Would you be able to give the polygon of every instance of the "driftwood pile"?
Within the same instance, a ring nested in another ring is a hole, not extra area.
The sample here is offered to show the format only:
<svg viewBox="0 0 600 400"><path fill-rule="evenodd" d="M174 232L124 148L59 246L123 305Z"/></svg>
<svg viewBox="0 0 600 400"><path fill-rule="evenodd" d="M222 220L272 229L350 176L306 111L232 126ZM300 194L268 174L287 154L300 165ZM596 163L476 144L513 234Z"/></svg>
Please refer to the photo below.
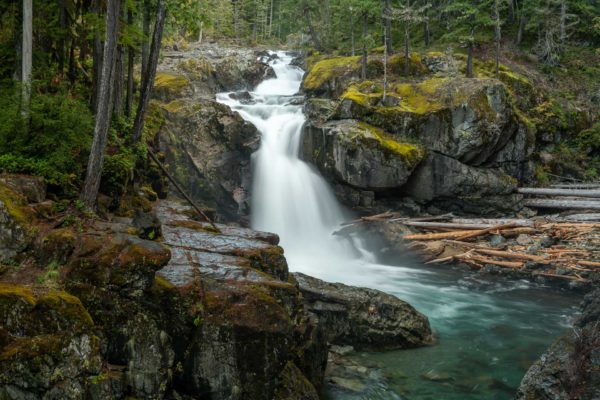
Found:
<svg viewBox="0 0 600 400"><path fill-rule="evenodd" d="M364 222L383 222L398 225L401 231L406 232L403 236L407 247L415 252L427 264L461 263L477 268L495 269L499 268L525 272L532 276L541 276L551 279L574 281L588 283L600 280L600 213L590 214L577 214L564 217L541 217L534 219L473 219L455 218L450 214L440 216L411 219L403 218L394 213L388 212L350 222L348 225Z"/></svg>

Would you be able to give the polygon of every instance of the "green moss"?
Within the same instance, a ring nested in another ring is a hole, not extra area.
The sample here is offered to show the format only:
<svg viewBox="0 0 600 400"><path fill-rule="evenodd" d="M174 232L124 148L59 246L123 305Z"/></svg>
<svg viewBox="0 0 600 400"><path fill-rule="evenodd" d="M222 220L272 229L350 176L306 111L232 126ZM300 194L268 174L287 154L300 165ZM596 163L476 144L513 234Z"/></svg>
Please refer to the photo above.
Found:
<svg viewBox="0 0 600 400"><path fill-rule="evenodd" d="M354 57L340 57L324 59L316 62L309 70L304 80L304 88L311 90L316 90L320 88L328 81L334 78L348 74L357 71L360 66L360 59L359 55Z"/></svg>
<svg viewBox="0 0 600 400"><path fill-rule="evenodd" d="M28 287L23 286L11 285L0 283L0 304L12 304L17 301L22 301L27 303L32 306L35 306L36 302L32 292Z"/></svg>
<svg viewBox="0 0 600 400"><path fill-rule="evenodd" d="M144 124L144 137L146 140L153 141L165 123L166 119L159 103L155 101L151 101L147 112L145 117Z"/></svg>
<svg viewBox="0 0 600 400"><path fill-rule="evenodd" d="M405 160L408 165L413 166L422 160L425 154L425 149L421 146L416 144L401 142L399 142L390 135L386 133L381 129L372 126L363 122L359 122L359 126L363 131L369 134L364 136L367 139L373 139L377 142L379 146L388 151L397 155L399 155Z"/></svg>
<svg viewBox="0 0 600 400"><path fill-rule="evenodd" d="M32 218L32 214L31 210L26 207L24 198L6 186L0 183L0 200L4 205L10 216L19 223L23 225L26 225L30 223Z"/></svg>
<svg viewBox="0 0 600 400"><path fill-rule="evenodd" d="M163 105L163 108L172 114L179 113L184 110L187 104L184 100L178 99L176 99L167 104Z"/></svg>
<svg viewBox="0 0 600 400"><path fill-rule="evenodd" d="M177 220L170 222L171 225L185 228L208 233L215 234L221 233L215 229L211 224L205 223L189 220Z"/></svg>
<svg viewBox="0 0 600 400"><path fill-rule="evenodd" d="M179 92L186 88L190 85L189 81L185 76L177 74L165 72L158 72L156 76L154 83L154 87L157 89L161 89L166 90L170 92Z"/></svg>
<svg viewBox="0 0 600 400"><path fill-rule="evenodd" d="M45 356L52 356L59 355L63 344L63 337L60 335L39 335L34 337L24 338L18 338L11 342L0 354L0 362L8 362L18 360L25 360Z"/></svg>
<svg viewBox="0 0 600 400"><path fill-rule="evenodd" d="M41 310L45 313L50 312L56 313L55 316L51 316L52 319L59 317L68 321L74 328L90 327L94 324L90 315L78 298L62 291L51 291L37 300L36 308Z"/></svg>

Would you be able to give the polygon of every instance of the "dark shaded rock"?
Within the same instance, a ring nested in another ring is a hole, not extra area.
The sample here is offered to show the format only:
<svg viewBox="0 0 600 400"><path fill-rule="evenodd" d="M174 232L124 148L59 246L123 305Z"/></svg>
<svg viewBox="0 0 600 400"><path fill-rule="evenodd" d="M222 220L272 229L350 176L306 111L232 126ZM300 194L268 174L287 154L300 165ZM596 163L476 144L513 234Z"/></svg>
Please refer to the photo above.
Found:
<svg viewBox="0 0 600 400"><path fill-rule="evenodd" d="M161 236L162 232L161 224L156 215L152 212L145 212L137 211L135 217L133 218L132 225L137 231L138 236L143 239L155 240Z"/></svg>
<svg viewBox="0 0 600 400"><path fill-rule="evenodd" d="M527 372L520 385L516 396L517 400L563 400L570 399L593 400L600 398L600 290L597 289L586 296L582 306L582 315L575 324L573 330L555 342Z"/></svg>
<svg viewBox="0 0 600 400"><path fill-rule="evenodd" d="M295 272L295 277L303 294L308 310L316 315L330 343L338 345L351 345L356 348L379 349L409 348L430 344L433 339L428 319L407 303L395 297L376 290L352 287L337 283L329 283Z"/></svg>
<svg viewBox="0 0 600 400"><path fill-rule="evenodd" d="M404 189L405 193L417 199L429 201L439 197L472 196L502 195L514 193L517 183L514 179L498 170L471 167L453 158L436 153L432 153L417 169Z"/></svg>
<svg viewBox="0 0 600 400"><path fill-rule="evenodd" d="M163 106L166 119L158 134L159 145L165 156L165 166L192 198L202 206L216 211L226 220L239 220L247 216L249 209L249 193L251 193L251 155L259 142L258 134L254 126L244 121L238 114L231 111L227 106L206 100L197 100L191 101L177 100ZM173 189L172 194L179 195Z"/></svg>
<svg viewBox="0 0 600 400"><path fill-rule="evenodd" d="M76 243L76 238L75 233L72 228L62 228L53 230L38 238L36 245L36 258L38 262L43 265L46 265L52 262L56 262L61 265L65 264L74 251Z"/></svg>

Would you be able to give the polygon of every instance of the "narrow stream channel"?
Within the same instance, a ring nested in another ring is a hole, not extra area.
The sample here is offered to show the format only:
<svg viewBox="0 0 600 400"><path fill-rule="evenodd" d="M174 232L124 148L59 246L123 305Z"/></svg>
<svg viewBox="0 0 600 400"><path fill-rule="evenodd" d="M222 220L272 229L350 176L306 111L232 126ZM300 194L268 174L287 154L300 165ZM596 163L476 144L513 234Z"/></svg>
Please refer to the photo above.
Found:
<svg viewBox="0 0 600 400"><path fill-rule="evenodd" d="M292 56L280 51L271 63L277 77L264 81L248 97L232 96L228 93L217 94L217 100L229 106L247 120L255 125L262 135L261 147L254 155L254 181L252 226L256 229L278 233L291 270L305 273L325 280L378 289L398 296L428 316L438 339L434 346L412 350L377 353L356 353L351 356L377 371L378 377L365 376L357 392L330 387L326 395L332 399L405 399L410 400L511 399L525 371L550 343L569 328L572 316L580 300L576 295L545 289L524 281L484 280L474 274L442 266L427 268L401 256L383 259L372 252L360 232L349 238L331 235L343 221L353 218L338 204L330 187L314 168L298 157L304 119L301 97L294 96L299 90L304 72L291 64Z"/></svg>

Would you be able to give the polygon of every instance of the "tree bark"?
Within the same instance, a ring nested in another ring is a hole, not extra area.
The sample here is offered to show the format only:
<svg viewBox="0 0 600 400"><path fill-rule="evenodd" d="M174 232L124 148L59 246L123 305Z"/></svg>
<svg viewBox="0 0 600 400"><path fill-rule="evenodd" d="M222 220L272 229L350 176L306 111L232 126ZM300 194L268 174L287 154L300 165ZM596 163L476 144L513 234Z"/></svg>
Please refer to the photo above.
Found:
<svg viewBox="0 0 600 400"><path fill-rule="evenodd" d="M66 54L66 37L65 39L67 28L67 13L65 4L65 0L58 0L59 18L59 23L60 31L57 49L58 55L58 71L61 75L64 71L65 62Z"/></svg>
<svg viewBox="0 0 600 400"><path fill-rule="evenodd" d="M566 209L581 209L600 210L600 201L572 200L550 199L527 199L524 203L527 207L543 208Z"/></svg>
<svg viewBox="0 0 600 400"><path fill-rule="evenodd" d="M498 5L498 0L494 0L494 4L495 26L495 40L496 44L495 65L495 76L497 80L499 77L499 62L500 56L501 36L501 32L500 17ZM511 2L513 1L508 1Z"/></svg>
<svg viewBox="0 0 600 400"><path fill-rule="evenodd" d="M466 74L467 78L472 78L473 76L473 51L474 31L475 27L471 27L470 35L468 47L468 56L466 70Z"/></svg>
<svg viewBox="0 0 600 400"><path fill-rule="evenodd" d="M386 47L388 54L392 54L393 52L391 32L391 23L390 12L391 14L390 0L384 0L382 20L384 28L384 44Z"/></svg>
<svg viewBox="0 0 600 400"><path fill-rule="evenodd" d="M368 17L367 13L363 13L363 27L362 40L363 44L362 51L362 57L361 66L362 64L361 73L361 78L363 81L367 79L367 50L366 43L368 32Z"/></svg>
<svg viewBox="0 0 600 400"><path fill-rule="evenodd" d="M426 47L428 47L430 44L430 32L429 19L427 16L424 21L424 42Z"/></svg>
<svg viewBox="0 0 600 400"><path fill-rule="evenodd" d="M350 17L351 38L351 54L354 58L355 54L355 38L354 25L353 10L351 10Z"/></svg>
<svg viewBox="0 0 600 400"><path fill-rule="evenodd" d="M303 5L303 14L305 19L314 45L316 50L321 51L323 50L321 42L316 32L312 23L310 12L310 7L309 9L308 3L304 2Z"/></svg>
<svg viewBox="0 0 600 400"><path fill-rule="evenodd" d="M560 196L572 196L579 197L600 198L600 190L596 189L597 190L592 189L588 190L582 189L572 189L550 188L519 188L517 193L526 194L537 195Z"/></svg>
<svg viewBox="0 0 600 400"><path fill-rule="evenodd" d="M114 84L114 102L113 111L116 116L122 116L124 112L125 74L124 70L125 56L125 47L118 43L116 56L114 78L113 80ZM125 18L127 5L123 2L121 5L120 15Z"/></svg>
<svg viewBox="0 0 600 400"><path fill-rule="evenodd" d="M566 0L561 0L560 21L560 42L563 47L566 41L566 11L567 9Z"/></svg>
<svg viewBox="0 0 600 400"><path fill-rule="evenodd" d="M141 140L144 123L144 116L150 100L158 62L166 13L165 0L158 0L158 6L157 19L155 25L149 57L149 63L147 71L142 84L140 98L132 131L132 139L135 144Z"/></svg>
<svg viewBox="0 0 600 400"><path fill-rule="evenodd" d="M21 113L24 119L28 121L30 114L31 87L32 69L32 52L33 48L32 27L33 19L32 0L23 0L23 20L22 43L21 81L22 82L21 101Z"/></svg>
<svg viewBox="0 0 600 400"><path fill-rule="evenodd" d="M91 102L92 108L96 113L98 106L98 99L102 72L103 58L103 50L99 27L95 25L94 32L94 38L92 54L93 62L92 72L93 76L92 81L92 95ZM101 10L101 0L93 0L92 7L92 12L96 14L97 19L100 20Z"/></svg>
<svg viewBox="0 0 600 400"><path fill-rule="evenodd" d="M134 46L130 45L128 48L128 55L127 78L127 90L125 108L125 114L128 118L131 117L133 103L134 93L134 73L135 55L135 51ZM130 8L127 13L127 19L129 26L133 25L134 21L133 12Z"/></svg>
<svg viewBox="0 0 600 400"><path fill-rule="evenodd" d="M410 73L410 69L409 48L409 23L407 19L404 24L404 60L405 58L404 73L407 77ZM409 0L407 0L407 4L409 4ZM410 7L409 5L407 6Z"/></svg>
<svg viewBox="0 0 600 400"><path fill-rule="evenodd" d="M382 100L384 107L387 101L388 77L387 71L388 57L387 35L384 32L384 58L383 62L384 72L383 91L383 95Z"/></svg>
<svg viewBox="0 0 600 400"><path fill-rule="evenodd" d="M150 0L144 0L143 7L143 20L142 24L143 34L142 48L141 71L141 77L140 81L143 82L146 74L148 63L149 51L150 29L150 9L151 5Z"/></svg>
<svg viewBox="0 0 600 400"><path fill-rule="evenodd" d="M111 108L112 80L115 64L119 18L120 0L107 0L106 30L102 64L102 71L95 122L94 135L87 168L86 177L80 198L88 209L94 209L96 204L102 172L104 155L111 118Z"/></svg>

